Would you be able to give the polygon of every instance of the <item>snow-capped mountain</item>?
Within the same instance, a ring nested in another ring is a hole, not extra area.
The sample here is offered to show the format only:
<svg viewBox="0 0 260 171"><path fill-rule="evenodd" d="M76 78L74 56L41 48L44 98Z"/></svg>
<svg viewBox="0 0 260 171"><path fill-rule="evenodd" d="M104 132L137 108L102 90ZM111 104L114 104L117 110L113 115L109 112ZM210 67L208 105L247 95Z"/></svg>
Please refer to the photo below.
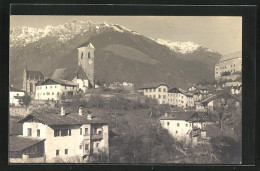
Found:
<svg viewBox="0 0 260 171"><path fill-rule="evenodd" d="M41 71L46 77L50 77L57 68L76 68L78 64L77 62L78 52L76 48L86 46L90 41L95 48L95 76L96 80L104 80L108 83L119 81L125 81L134 83L137 87L144 83L159 81L165 82L170 85L177 86L189 85L186 82L195 83L202 80L214 80L214 67L216 63L222 56L216 52L211 52L204 47L191 42L173 42L161 40L157 41L132 31L122 26L105 22L95 23L89 21L85 22L77 20L73 20L65 24L54 26L49 25L43 28L18 27L10 29L10 82L20 89L22 84L24 64L25 60L29 69Z"/></svg>
<svg viewBox="0 0 260 171"><path fill-rule="evenodd" d="M176 42L168 40L158 39L153 39L153 40L162 45L165 45L166 46L171 50L175 52L184 54L189 53L191 53L195 51L200 48L205 50L209 52L213 52L212 50L204 46L196 44L196 43L188 41L189 42Z"/></svg>
<svg viewBox="0 0 260 171"><path fill-rule="evenodd" d="M33 28L24 26L20 27L15 27L10 30L10 46L26 46L26 45L37 41L48 36L51 36L57 38L57 41L63 42L63 43L73 38L78 34L82 34L87 31L90 30L100 33L111 29L120 33L127 32L134 34L139 34L137 33L117 24L111 24L106 22L98 23L94 23L91 21L84 22L84 21L77 20L73 20L69 22L62 25L55 26L49 25L43 28Z"/></svg>

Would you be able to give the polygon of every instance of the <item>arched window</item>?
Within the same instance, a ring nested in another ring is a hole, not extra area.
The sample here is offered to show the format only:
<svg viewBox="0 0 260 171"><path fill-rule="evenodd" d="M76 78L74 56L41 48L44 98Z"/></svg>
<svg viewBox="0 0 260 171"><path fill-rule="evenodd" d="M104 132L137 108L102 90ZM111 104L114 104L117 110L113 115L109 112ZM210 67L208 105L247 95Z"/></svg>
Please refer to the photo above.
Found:
<svg viewBox="0 0 260 171"><path fill-rule="evenodd" d="M33 85L34 84L30 83L30 92L33 92Z"/></svg>
<svg viewBox="0 0 260 171"><path fill-rule="evenodd" d="M88 58L90 58L90 52L88 52Z"/></svg>
<svg viewBox="0 0 260 171"><path fill-rule="evenodd" d="M83 51L81 54L81 59L83 59Z"/></svg>

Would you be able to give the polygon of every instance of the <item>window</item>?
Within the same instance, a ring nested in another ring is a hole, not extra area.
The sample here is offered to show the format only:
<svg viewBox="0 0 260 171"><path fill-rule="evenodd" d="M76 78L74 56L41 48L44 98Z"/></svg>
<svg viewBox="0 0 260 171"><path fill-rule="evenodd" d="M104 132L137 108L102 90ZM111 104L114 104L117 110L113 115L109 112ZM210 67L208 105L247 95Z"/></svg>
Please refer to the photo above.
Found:
<svg viewBox="0 0 260 171"><path fill-rule="evenodd" d="M155 94L154 96L153 94L153 98L156 98Z"/></svg>
<svg viewBox="0 0 260 171"><path fill-rule="evenodd" d="M178 122L177 124L178 128L180 125Z"/></svg>
<svg viewBox="0 0 260 171"><path fill-rule="evenodd" d="M149 89L149 92L153 91L151 90L153 89Z"/></svg>
<svg viewBox="0 0 260 171"><path fill-rule="evenodd" d="M89 144L85 144L85 150L89 150Z"/></svg>
<svg viewBox="0 0 260 171"><path fill-rule="evenodd" d="M167 122L168 127L170 124L170 122Z"/></svg>
<svg viewBox="0 0 260 171"><path fill-rule="evenodd" d="M98 148L99 147L99 143L96 143L96 148Z"/></svg>
<svg viewBox="0 0 260 171"><path fill-rule="evenodd" d="M156 89L153 89L153 92L156 92Z"/></svg>
<svg viewBox="0 0 260 171"><path fill-rule="evenodd" d="M188 127L188 124L186 124L186 127Z"/></svg>
<svg viewBox="0 0 260 171"><path fill-rule="evenodd" d="M79 149L82 149L82 145L79 145Z"/></svg>
<svg viewBox="0 0 260 171"><path fill-rule="evenodd" d="M40 137L40 129L37 129L37 137Z"/></svg>
<svg viewBox="0 0 260 171"><path fill-rule="evenodd" d="M67 88L65 85L65 90Z"/></svg>
<svg viewBox="0 0 260 171"><path fill-rule="evenodd" d="M176 131L176 134L178 134L178 131Z"/></svg>
<svg viewBox="0 0 260 171"><path fill-rule="evenodd" d="M61 130L61 136L70 136L71 134L71 129L63 129L65 130Z"/></svg>
<svg viewBox="0 0 260 171"><path fill-rule="evenodd" d="M85 135L88 135L88 128L85 128Z"/></svg>
<svg viewBox="0 0 260 171"><path fill-rule="evenodd" d="M161 95L158 95L159 100L161 97Z"/></svg>
<svg viewBox="0 0 260 171"><path fill-rule="evenodd" d="M90 58L90 52L88 52L88 58Z"/></svg>
<svg viewBox="0 0 260 171"><path fill-rule="evenodd" d="M54 130L54 137L60 136L60 130Z"/></svg>
<svg viewBox="0 0 260 171"><path fill-rule="evenodd" d="M50 90L52 87L53 86L50 86Z"/></svg>
<svg viewBox="0 0 260 171"><path fill-rule="evenodd" d="M166 99L166 95L163 95L163 99Z"/></svg>
<svg viewBox="0 0 260 171"><path fill-rule="evenodd" d="M52 95L54 95L54 92L52 92Z"/></svg>
<svg viewBox="0 0 260 171"><path fill-rule="evenodd" d="M55 87L56 89L56 86Z"/></svg>
<svg viewBox="0 0 260 171"><path fill-rule="evenodd" d="M45 95L45 93L42 94Z"/></svg>
<svg viewBox="0 0 260 171"><path fill-rule="evenodd" d="M159 88L158 91L161 92L161 88Z"/></svg>
<svg viewBox="0 0 260 171"><path fill-rule="evenodd" d="M47 92L46 95L50 95L50 92Z"/></svg>
<svg viewBox="0 0 260 171"><path fill-rule="evenodd" d="M59 95L59 92L57 92L57 95Z"/></svg>
<svg viewBox="0 0 260 171"><path fill-rule="evenodd" d="M190 124L190 128L191 126L193 124Z"/></svg>
<svg viewBox="0 0 260 171"><path fill-rule="evenodd" d="M80 135L82 135L82 128L80 128Z"/></svg>
<svg viewBox="0 0 260 171"><path fill-rule="evenodd" d="M46 88L47 90L47 85Z"/></svg>
<svg viewBox="0 0 260 171"><path fill-rule="evenodd" d="M83 51L81 54L81 59L83 59Z"/></svg>
<svg viewBox="0 0 260 171"><path fill-rule="evenodd" d="M32 136L32 129L30 128L28 128L27 136Z"/></svg>
<svg viewBox="0 0 260 171"><path fill-rule="evenodd" d="M68 154L68 149L65 149L65 154Z"/></svg>
<svg viewBox="0 0 260 171"><path fill-rule="evenodd" d="M56 156L59 156L59 150L56 150Z"/></svg>

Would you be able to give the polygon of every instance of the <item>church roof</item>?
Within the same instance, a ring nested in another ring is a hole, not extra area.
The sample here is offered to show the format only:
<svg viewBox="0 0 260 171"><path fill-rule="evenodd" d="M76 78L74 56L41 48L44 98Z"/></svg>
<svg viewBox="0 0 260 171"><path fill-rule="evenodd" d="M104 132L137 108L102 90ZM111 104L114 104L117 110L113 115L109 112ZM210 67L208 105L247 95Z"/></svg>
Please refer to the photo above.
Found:
<svg viewBox="0 0 260 171"><path fill-rule="evenodd" d="M73 68L62 68L56 69L51 77L51 79L56 79L67 80L71 81L76 77L80 79L84 79L85 80L89 78L86 75L86 74L81 66L78 66L76 69L76 70Z"/></svg>
<svg viewBox="0 0 260 171"><path fill-rule="evenodd" d="M88 78L86 75L86 74L81 66L78 66L75 73L76 73L77 78L80 79L87 80Z"/></svg>
<svg viewBox="0 0 260 171"><path fill-rule="evenodd" d="M34 78L43 80L44 78L43 74L39 71L28 71L28 69L26 72L27 78L31 77L29 78Z"/></svg>
<svg viewBox="0 0 260 171"><path fill-rule="evenodd" d="M80 47L77 49L86 48L93 48L94 50L94 48L93 44L90 43L86 46Z"/></svg>
<svg viewBox="0 0 260 171"><path fill-rule="evenodd" d="M75 86L77 85L71 82L71 81L59 79L54 79L50 78L46 80L39 85L47 85L58 84L66 86Z"/></svg>

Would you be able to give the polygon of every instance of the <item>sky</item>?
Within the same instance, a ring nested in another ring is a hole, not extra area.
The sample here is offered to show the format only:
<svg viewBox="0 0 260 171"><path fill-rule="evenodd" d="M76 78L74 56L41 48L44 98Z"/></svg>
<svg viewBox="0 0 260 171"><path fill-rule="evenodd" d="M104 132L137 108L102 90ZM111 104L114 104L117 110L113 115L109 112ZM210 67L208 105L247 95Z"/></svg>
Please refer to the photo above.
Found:
<svg viewBox="0 0 260 171"><path fill-rule="evenodd" d="M23 15L12 15L10 18L10 27L27 26L37 28L43 28L48 25L56 26L70 21L76 19L83 21L104 22L104 21L115 24L121 25L148 37L153 38L158 38L167 40L183 42L190 41L207 47L222 54L223 55L240 51L242 51L242 17L227 16L54 16L48 15L50 16Z"/></svg>

